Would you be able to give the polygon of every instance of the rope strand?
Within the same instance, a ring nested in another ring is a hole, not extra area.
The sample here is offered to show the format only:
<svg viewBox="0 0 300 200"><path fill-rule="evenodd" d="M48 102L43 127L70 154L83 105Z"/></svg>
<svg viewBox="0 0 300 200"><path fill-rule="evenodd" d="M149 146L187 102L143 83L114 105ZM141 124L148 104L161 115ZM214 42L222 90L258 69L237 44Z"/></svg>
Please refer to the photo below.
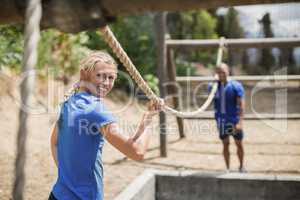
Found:
<svg viewBox="0 0 300 200"><path fill-rule="evenodd" d="M122 63L131 76L146 95L149 99L156 101L160 101L160 98L157 96L155 94L147 84L142 77L120 44L108 26L106 26L100 29L106 42L110 47ZM178 111L166 105L164 107L164 111L171 114L175 115L178 117L187 117L194 116L203 112L204 112L211 103L217 90L217 83L213 83L212 89L207 99L201 107L197 110L193 112L184 112ZM223 55L224 43L224 37L220 37L220 45L218 50L218 54L216 64L217 66L221 64Z"/></svg>

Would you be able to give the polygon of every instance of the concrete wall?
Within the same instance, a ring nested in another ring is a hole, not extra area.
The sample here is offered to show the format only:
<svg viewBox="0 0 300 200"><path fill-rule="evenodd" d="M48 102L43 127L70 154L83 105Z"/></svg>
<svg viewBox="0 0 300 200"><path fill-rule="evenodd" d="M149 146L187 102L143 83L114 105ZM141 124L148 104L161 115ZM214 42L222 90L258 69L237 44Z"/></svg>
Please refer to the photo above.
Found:
<svg viewBox="0 0 300 200"><path fill-rule="evenodd" d="M150 171L145 171L142 175L135 179L122 193L117 196L114 200L155 200L155 178L154 173L153 173Z"/></svg>
<svg viewBox="0 0 300 200"><path fill-rule="evenodd" d="M300 200L300 176L286 176L264 175L245 174L233 173L225 174L206 172L201 172L203 173L186 171L187 172L166 171L148 170L139 177L123 192L114 200Z"/></svg>
<svg viewBox="0 0 300 200"><path fill-rule="evenodd" d="M212 174L194 174L190 175L177 176L157 175L156 178L156 199L159 200L300 200L300 178L296 179L290 179L286 177L278 177L270 175L268 176L263 175L239 174L228 174L224 175Z"/></svg>

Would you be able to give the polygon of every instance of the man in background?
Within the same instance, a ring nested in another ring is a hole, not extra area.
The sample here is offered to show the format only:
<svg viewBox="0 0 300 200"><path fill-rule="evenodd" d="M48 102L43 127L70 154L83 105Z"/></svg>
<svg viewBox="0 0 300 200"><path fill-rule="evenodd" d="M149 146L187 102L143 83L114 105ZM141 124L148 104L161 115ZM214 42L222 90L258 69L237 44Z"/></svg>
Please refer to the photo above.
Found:
<svg viewBox="0 0 300 200"><path fill-rule="evenodd" d="M229 148L230 140L229 136L233 136L237 149L237 155L240 163L239 168L239 172L245 172L244 163L244 150L242 141L244 136L243 129L243 118L245 106L245 102L244 98L245 94L244 89L241 83L237 81L228 79L229 71L228 65L224 63L216 67L216 74L218 78L218 88L214 98L214 103L215 117L219 133L219 137L222 141L223 145L223 154L227 170L225 171L229 172L230 168L230 153Z"/></svg>

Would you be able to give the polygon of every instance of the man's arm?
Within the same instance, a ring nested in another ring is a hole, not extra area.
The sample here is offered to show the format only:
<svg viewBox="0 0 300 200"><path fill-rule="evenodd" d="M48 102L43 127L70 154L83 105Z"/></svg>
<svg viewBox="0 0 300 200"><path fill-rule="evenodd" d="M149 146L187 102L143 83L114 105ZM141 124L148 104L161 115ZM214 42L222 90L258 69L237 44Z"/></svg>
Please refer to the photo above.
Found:
<svg viewBox="0 0 300 200"><path fill-rule="evenodd" d="M57 167L58 167L57 151L58 134L58 132L57 121L52 131L50 142L51 148L52 157Z"/></svg>
<svg viewBox="0 0 300 200"><path fill-rule="evenodd" d="M236 126L236 130L242 130L243 126L244 113L245 107L245 99L241 97L237 97L237 103L239 107L239 121L237 125Z"/></svg>

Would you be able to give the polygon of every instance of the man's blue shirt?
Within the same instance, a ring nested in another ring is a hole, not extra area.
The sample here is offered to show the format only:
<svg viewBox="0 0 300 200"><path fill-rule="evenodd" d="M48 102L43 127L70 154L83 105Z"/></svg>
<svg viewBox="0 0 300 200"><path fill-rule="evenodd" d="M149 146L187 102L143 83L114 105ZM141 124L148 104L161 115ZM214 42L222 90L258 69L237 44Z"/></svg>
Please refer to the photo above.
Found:
<svg viewBox="0 0 300 200"><path fill-rule="evenodd" d="M58 144L57 148L58 162L58 178L52 192L57 199L62 200L103 200L103 169L101 157L102 157L102 150L104 143L104 139L100 131L100 127L116 121L115 118L109 113L100 99L86 92L81 92L72 96L63 104L58 125Z"/></svg>
<svg viewBox="0 0 300 200"><path fill-rule="evenodd" d="M218 82L218 89L215 95L214 99L214 103L215 117L218 122L232 123L236 124L239 120L239 116L240 108L237 101L237 98L244 98L245 93L242 85L240 82L233 80L228 80L226 84L225 85ZM210 84L209 89L210 92L212 86Z"/></svg>

